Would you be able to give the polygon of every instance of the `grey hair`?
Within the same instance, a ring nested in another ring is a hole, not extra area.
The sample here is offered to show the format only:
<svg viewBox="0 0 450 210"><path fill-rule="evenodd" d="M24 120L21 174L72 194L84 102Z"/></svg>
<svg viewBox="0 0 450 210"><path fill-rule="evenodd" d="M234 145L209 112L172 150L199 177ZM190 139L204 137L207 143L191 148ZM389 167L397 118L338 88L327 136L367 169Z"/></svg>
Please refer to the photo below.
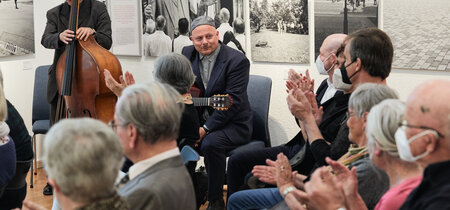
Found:
<svg viewBox="0 0 450 210"><path fill-rule="evenodd" d="M405 104L401 101L397 99L387 99L374 106L370 111L367 122L366 127L367 147L371 155L374 153L375 147L383 151L387 152L390 156L395 157L399 157L395 139L395 134L400 124L403 120L405 109Z"/></svg>
<svg viewBox="0 0 450 210"><path fill-rule="evenodd" d="M158 57L154 64L154 71L153 73L156 80L162 83L168 84L177 90L180 94L184 94L188 92L195 80L195 76L192 70L191 63L186 57L180 54L176 53L171 53Z"/></svg>
<svg viewBox="0 0 450 210"><path fill-rule="evenodd" d="M365 112L369 112L372 107L377 104L386 99L397 99L399 98L396 92L392 89L385 85L378 84L372 83L366 83L359 86L351 95L349 101L349 109L352 109L356 115L360 118L364 115Z"/></svg>
<svg viewBox="0 0 450 210"><path fill-rule="evenodd" d="M184 107L184 103L178 103L182 97L169 85L157 82L145 84L136 84L126 87L123 92L116 105L116 115L122 123L120 126L124 127L131 124L135 127L139 135L143 138L145 142L152 145L162 140L172 140L178 138L179 126L181 117Z"/></svg>
<svg viewBox="0 0 450 210"><path fill-rule="evenodd" d="M7 104L5 95L3 85L3 77L1 69L0 70L0 121L4 121L6 119L7 111Z"/></svg>
<svg viewBox="0 0 450 210"><path fill-rule="evenodd" d="M88 118L80 118L78 119L66 119L59 122L53 126L45 136L44 145L44 162L47 175L56 182L64 195L77 202L92 202L109 197L115 192L114 183L122 163L122 148L117 136L111 128L100 121Z"/></svg>
<svg viewBox="0 0 450 210"><path fill-rule="evenodd" d="M3 88L3 76L1 68L0 69L0 84Z"/></svg>

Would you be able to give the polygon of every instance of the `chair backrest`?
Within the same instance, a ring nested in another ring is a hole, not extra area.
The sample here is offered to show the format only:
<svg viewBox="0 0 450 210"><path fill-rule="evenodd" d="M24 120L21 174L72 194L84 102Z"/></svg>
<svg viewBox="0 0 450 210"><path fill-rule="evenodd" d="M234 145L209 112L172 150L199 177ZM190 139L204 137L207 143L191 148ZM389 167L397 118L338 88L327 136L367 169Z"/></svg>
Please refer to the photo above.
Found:
<svg viewBox="0 0 450 210"><path fill-rule="evenodd" d="M191 147L187 145L183 147L181 151L181 154L184 164L186 164L191 161L195 161L195 162L199 160L199 154Z"/></svg>
<svg viewBox="0 0 450 210"><path fill-rule="evenodd" d="M49 120L50 116L50 105L47 103L46 98L46 93L48 77L48 70L50 66L51 65L48 65L44 66L38 66L35 72L35 76L33 96L32 120L32 124L33 123L38 120Z"/></svg>
<svg viewBox="0 0 450 210"><path fill-rule="evenodd" d="M250 75L249 82L247 90L248 97L253 114L253 127L252 140L259 140L265 142L265 146L270 147L271 145L268 125L268 121L270 101L272 84L272 80L268 77L256 75Z"/></svg>

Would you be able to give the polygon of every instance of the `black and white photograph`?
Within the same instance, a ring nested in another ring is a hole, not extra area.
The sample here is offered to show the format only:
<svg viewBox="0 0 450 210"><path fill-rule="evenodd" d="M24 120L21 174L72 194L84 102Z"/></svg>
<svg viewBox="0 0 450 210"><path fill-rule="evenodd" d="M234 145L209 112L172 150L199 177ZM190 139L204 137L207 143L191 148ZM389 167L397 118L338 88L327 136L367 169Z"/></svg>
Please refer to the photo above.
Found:
<svg viewBox="0 0 450 210"><path fill-rule="evenodd" d="M379 0L315 0L314 11L315 9L315 58L319 55L320 46L325 38L330 34L339 33L349 34L359 29L373 27L378 27L378 10Z"/></svg>
<svg viewBox="0 0 450 210"><path fill-rule="evenodd" d="M253 61L274 62L300 63L305 64L309 63L309 49L308 0L250 0L250 9L251 53Z"/></svg>
<svg viewBox="0 0 450 210"><path fill-rule="evenodd" d="M33 0L0 0L0 57L12 56L17 55L21 55L34 54L35 51L34 42Z"/></svg>
<svg viewBox="0 0 450 210"><path fill-rule="evenodd" d="M244 0L150 0L142 0L142 8L143 46L144 56L160 56L172 52L180 53L184 46L193 45L189 37L190 24L196 17L204 15L209 16L215 20L220 39L223 43L243 52L246 52Z"/></svg>
<svg viewBox="0 0 450 210"><path fill-rule="evenodd" d="M411 70L427 70L450 71L450 27L448 26L450 22L450 1L446 0L432 0L428 1L416 0L383 0L384 20L384 28L387 34L391 37L394 47L394 56L393 67Z"/></svg>

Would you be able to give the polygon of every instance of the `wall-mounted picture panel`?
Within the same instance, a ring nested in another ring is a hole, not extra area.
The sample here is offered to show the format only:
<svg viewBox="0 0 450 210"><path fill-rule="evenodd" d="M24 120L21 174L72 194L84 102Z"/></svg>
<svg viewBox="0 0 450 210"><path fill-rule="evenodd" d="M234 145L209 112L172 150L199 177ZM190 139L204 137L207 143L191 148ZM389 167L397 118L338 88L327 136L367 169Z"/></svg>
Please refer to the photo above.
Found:
<svg viewBox="0 0 450 210"><path fill-rule="evenodd" d="M314 8L315 12L314 19L315 17L315 56L316 58L319 54L320 47L323 41L328 35L336 33L342 33L349 34L359 29L373 27L378 27L378 10L379 0L315 0Z"/></svg>
<svg viewBox="0 0 450 210"><path fill-rule="evenodd" d="M112 37L113 41L112 52L117 55L141 56L140 25L140 14L139 10L140 8L139 1L133 0L107 0L109 1L102 1L107 4L109 11L111 19Z"/></svg>
<svg viewBox="0 0 450 210"><path fill-rule="evenodd" d="M180 53L184 46L193 45L189 37L190 24L196 17L205 15L213 18L216 22L216 27L219 32L219 36L221 41L228 45L244 52L246 51L245 34L245 23L244 0L151 0L142 0L143 51L145 56L160 56L172 52Z"/></svg>
<svg viewBox="0 0 450 210"><path fill-rule="evenodd" d="M35 50L34 39L34 31L33 8L33 0L0 0L0 57L20 55L34 54Z"/></svg>
<svg viewBox="0 0 450 210"><path fill-rule="evenodd" d="M403 68L411 70L429 70L450 71L450 1L446 0L430 0L426 1L420 0L383 0L384 16L384 29L391 38L394 46L394 55L393 68Z"/></svg>
<svg viewBox="0 0 450 210"><path fill-rule="evenodd" d="M251 48L252 61L279 62L300 63L305 64L309 63L309 41L308 8L308 0L250 0L250 14Z"/></svg>

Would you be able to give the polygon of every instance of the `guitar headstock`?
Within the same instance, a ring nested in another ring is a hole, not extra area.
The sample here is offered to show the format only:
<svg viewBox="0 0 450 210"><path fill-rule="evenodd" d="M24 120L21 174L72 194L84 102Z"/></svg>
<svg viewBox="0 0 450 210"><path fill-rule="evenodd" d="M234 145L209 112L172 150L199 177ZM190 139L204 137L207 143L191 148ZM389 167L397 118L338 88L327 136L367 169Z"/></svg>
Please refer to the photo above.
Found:
<svg viewBox="0 0 450 210"><path fill-rule="evenodd" d="M233 102L231 96L230 98L229 94L217 94L219 95L215 95L209 98L209 106L210 106L217 110L222 111L227 111L231 106Z"/></svg>

